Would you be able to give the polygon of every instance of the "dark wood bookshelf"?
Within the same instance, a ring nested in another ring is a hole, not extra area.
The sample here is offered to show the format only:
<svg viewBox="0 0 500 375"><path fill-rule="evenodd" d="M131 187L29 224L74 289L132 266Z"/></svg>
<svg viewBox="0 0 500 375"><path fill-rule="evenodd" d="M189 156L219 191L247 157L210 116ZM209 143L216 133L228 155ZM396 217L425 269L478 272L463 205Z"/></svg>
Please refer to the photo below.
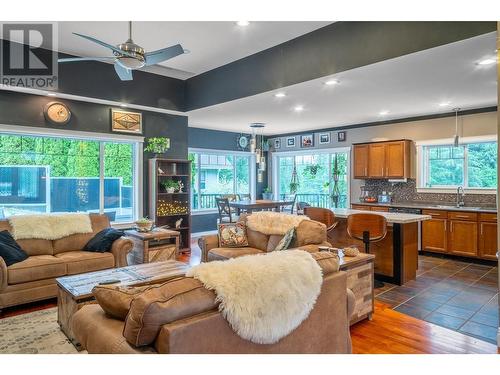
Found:
<svg viewBox="0 0 500 375"><path fill-rule="evenodd" d="M154 221L156 226L168 226L169 228L180 232L180 252L185 252L190 251L191 237L191 191L191 161L187 160L155 158L149 160L149 217ZM168 193L164 185L169 180L176 182L181 181L184 186L182 192ZM175 228L175 222L182 218L183 220L179 228ZM180 209L184 212L175 212Z"/></svg>

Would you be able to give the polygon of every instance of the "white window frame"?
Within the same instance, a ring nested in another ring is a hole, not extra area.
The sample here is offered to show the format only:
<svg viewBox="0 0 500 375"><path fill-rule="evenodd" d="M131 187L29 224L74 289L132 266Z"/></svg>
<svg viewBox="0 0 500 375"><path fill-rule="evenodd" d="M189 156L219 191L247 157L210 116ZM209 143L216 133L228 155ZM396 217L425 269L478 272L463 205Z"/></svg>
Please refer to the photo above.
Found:
<svg viewBox="0 0 500 375"><path fill-rule="evenodd" d="M417 161L416 169L417 173L417 193L456 193L458 186L447 186L425 187L425 175L427 171L424 169L426 165L424 147L427 146L444 146L453 144L453 138L447 138L443 139L416 141ZM468 179L467 160L467 148L464 149L464 191L469 194L497 194L497 187L493 188L482 188L476 187L472 188L466 187ZM460 138L460 145L475 143L498 142L497 135L486 135L484 136L478 136L464 137Z"/></svg>
<svg viewBox="0 0 500 375"><path fill-rule="evenodd" d="M255 199L256 193L256 159L255 154L250 152L240 151L221 150L215 149L193 148L188 148L188 155L191 153L203 153L212 154L220 156L243 156L250 157L249 164L250 169L249 172L250 194L253 200ZM218 213L217 209L191 209L191 215L201 215L213 213ZM236 180L233 181L233 191L237 190L236 189ZM202 163L201 162L201 158L198 158L198 163ZM233 171L236 166L237 165L233 164ZM198 187L198 193L200 190L198 185ZM199 169L199 164L198 165L198 171ZM199 179L198 182L199 185Z"/></svg>
<svg viewBox="0 0 500 375"><path fill-rule="evenodd" d="M274 152L272 155L272 187L273 195L274 199L279 199L279 157L288 157L302 155L315 155L324 154L343 153L347 153L347 197L346 206L350 208L350 201L351 167L351 147L342 147L338 148L318 149L313 149L296 151L292 151ZM329 172L330 178L331 181L331 168ZM331 155L330 157L330 163L331 161Z"/></svg>
<svg viewBox="0 0 500 375"><path fill-rule="evenodd" d="M129 222L112 222L114 227L129 227L138 218L143 216L143 149L144 137L119 134L98 133L90 132L44 128L24 126L0 124L0 134L41 137L62 138L66 138L101 142L100 145L100 155L104 155L101 149L104 145L104 142L127 142L133 144L135 157L133 166L134 184L134 201L133 220ZM104 211L104 189L101 189L100 204L99 211L102 215ZM103 177L104 170L103 168L104 158L100 156L100 174L101 186L104 182Z"/></svg>

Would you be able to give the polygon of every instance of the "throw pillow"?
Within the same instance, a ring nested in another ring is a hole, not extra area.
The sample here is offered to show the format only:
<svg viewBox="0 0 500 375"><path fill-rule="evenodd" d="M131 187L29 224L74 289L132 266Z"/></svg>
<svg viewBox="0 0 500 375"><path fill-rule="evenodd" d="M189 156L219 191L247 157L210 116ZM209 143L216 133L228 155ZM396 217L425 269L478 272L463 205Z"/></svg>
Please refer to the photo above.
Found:
<svg viewBox="0 0 500 375"><path fill-rule="evenodd" d="M87 251L96 252L110 252L113 242L124 235L123 231L112 228L106 228L98 233L84 246L83 250Z"/></svg>
<svg viewBox="0 0 500 375"><path fill-rule="evenodd" d="M288 249L293 240L295 236L296 231L294 227L287 231L275 248L274 251L279 251Z"/></svg>
<svg viewBox="0 0 500 375"><path fill-rule="evenodd" d="M28 254L22 249L12 236L9 231L5 230L0 232L0 257L2 257L7 266L20 262L28 258Z"/></svg>
<svg viewBox="0 0 500 375"><path fill-rule="evenodd" d="M220 224L218 228L219 247L244 247L248 246L248 239L246 233L246 226L242 223L239 222L235 223Z"/></svg>
<svg viewBox="0 0 500 375"><path fill-rule="evenodd" d="M152 287L152 285L141 286L137 287L109 285L97 285L92 289L92 293L98 303L105 312L112 317L121 320L125 320L126 317L130 308L131 303L133 299L146 290Z"/></svg>

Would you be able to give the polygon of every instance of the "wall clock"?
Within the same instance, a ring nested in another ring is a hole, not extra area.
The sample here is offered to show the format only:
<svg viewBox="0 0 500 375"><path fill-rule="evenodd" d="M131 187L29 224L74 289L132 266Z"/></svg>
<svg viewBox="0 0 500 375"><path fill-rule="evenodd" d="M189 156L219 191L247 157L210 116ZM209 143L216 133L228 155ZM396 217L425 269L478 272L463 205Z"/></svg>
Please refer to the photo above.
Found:
<svg viewBox="0 0 500 375"><path fill-rule="evenodd" d="M44 108L44 115L46 119L50 122L54 124L60 125L64 125L68 123L71 117L71 112L69 108L64 104L60 102L52 102L47 104Z"/></svg>
<svg viewBox="0 0 500 375"><path fill-rule="evenodd" d="M244 150L248 147L249 142L248 137L244 135L239 135L237 139L237 143L240 148Z"/></svg>

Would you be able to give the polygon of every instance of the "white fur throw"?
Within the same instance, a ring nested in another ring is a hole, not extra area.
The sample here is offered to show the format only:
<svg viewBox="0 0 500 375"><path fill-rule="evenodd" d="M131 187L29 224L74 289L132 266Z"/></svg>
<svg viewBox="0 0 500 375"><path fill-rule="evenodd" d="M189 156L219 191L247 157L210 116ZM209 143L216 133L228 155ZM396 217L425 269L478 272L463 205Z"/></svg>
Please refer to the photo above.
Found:
<svg viewBox="0 0 500 375"><path fill-rule="evenodd" d="M251 229L267 235L283 235L292 228L298 226L303 220L310 220L307 216L301 215L293 215L275 212L265 211L253 213L247 217L247 226Z"/></svg>
<svg viewBox="0 0 500 375"><path fill-rule="evenodd" d="M50 214L22 215L12 216L8 219L11 226L13 236L16 240L23 239L37 239L56 240L73 234L82 233L92 233L92 227L89 214L71 213L65 214Z"/></svg>
<svg viewBox="0 0 500 375"><path fill-rule="evenodd" d="M297 250L291 250L258 255L252 255L235 258L225 261L215 261L207 263L203 263L188 270L186 276L199 279L207 289L214 290L220 303L219 309L232 328L240 337L258 344L273 344L289 334L301 324L309 315L321 291L322 279L322 272L320 267L308 252Z"/></svg>

